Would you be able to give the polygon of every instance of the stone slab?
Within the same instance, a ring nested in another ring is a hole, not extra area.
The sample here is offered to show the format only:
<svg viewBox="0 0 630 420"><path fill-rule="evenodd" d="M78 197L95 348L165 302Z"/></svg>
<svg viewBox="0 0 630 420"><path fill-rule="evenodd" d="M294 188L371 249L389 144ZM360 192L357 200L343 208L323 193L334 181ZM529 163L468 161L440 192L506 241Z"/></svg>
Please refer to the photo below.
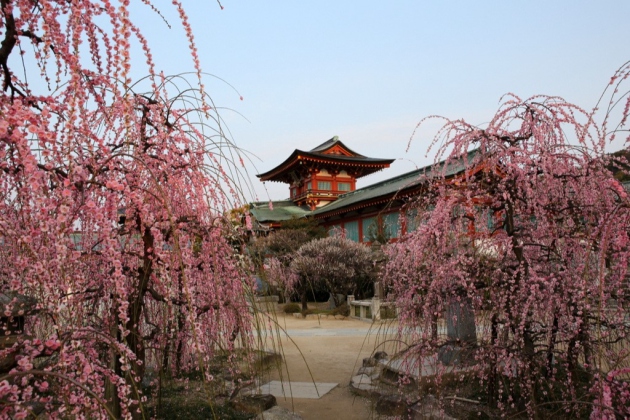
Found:
<svg viewBox="0 0 630 420"><path fill-rule="evenodd" d="M311 399L318 399L329 392L339 384L336 383L302 382L272 381L260 386L257 392L264 394L270 394L276 397L298 398Z"/></svg>

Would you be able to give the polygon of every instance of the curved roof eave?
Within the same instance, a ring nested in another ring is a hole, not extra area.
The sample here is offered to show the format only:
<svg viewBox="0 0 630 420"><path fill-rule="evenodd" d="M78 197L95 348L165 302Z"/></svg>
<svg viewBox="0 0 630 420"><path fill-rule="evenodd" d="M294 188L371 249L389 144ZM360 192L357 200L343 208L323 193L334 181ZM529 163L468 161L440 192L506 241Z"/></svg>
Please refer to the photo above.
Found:
<svg viewBox="0 0 630 420"><path fill-rule="evenodd" d="M367 165L382 168L388 167L395 159L387 159L363 157L336 155L330 155L326 154L300 150L296 149L284 162L267 172L256 175L262 181L272 180L276 176L287 170L299 162L303 158L330 162L330 164L341 164L345 166L356 166Z"/></svg>

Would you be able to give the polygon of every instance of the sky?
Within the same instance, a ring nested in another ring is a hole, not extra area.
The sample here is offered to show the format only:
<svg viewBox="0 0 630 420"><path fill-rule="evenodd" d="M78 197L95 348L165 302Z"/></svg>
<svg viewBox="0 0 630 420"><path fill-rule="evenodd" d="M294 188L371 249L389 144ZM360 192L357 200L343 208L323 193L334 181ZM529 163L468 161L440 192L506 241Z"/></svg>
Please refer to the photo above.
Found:
<svg viewBox="0 0 630 420"><path fill-rule="evenodd" d="M429 115L438 115L482 125L493 117L504 94L513 93L524 99L537 94L557 95L588 110L594 106L616 69L630 59L629 0L540 0L466 1L390 0L386 1L310 0L222 0L223 9L213 0L183 0L195 37L203 70L215 76L204 80L227 125L232 141L246 152L250 185L242 185L246 201L288 198L288 185L269 182L264 185L254 176L274 168L296 149L309 150L336 135L350 148L366 156L397 159L390 168L359 180L359 188L431 163L435 152L426 150L439 126L436 121L423 126L408 145L417 123ZM170 2L154 2L171 26L138 1L131 14L149 41L157 66L167 74L178 74L194 69L184 32Z"/></svg>

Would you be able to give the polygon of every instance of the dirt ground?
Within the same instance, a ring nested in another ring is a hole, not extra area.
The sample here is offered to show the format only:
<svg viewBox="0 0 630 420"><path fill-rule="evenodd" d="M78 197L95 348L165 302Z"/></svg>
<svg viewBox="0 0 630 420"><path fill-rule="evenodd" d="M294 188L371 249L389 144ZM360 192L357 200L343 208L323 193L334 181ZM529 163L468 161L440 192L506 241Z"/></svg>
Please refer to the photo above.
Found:
<svg viewBox="0 0 630 420"><path fill-rule="evenodd" d="M275 333L273 338L267 337L265 345L268 349L283 354L284 360L281 371L277 369L271 369L264 380L278 380L298 382L331 382L340 384L320 399L277 398L278 405L291 409L306 420L313 419L322 420L342 418L346 420L355 420L376 418L369 400L355 396L350 392L349 383L362 363L363 358L371 355L379 344L384 342L387 336L395 333L395 327L387 324L374 324L349 318L341 319L298 319L293 316L278 312L276 316L279 329L288 332L289 338L282 332L280 341ZM379 346L376 350L382 350L384 346Z"/></svg>

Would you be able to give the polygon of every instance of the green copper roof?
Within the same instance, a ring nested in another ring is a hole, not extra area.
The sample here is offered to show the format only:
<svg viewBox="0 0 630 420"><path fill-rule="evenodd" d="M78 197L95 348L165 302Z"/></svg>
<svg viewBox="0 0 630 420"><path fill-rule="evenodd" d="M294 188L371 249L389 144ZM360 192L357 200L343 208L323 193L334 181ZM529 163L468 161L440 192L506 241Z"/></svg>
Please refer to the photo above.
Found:
<svg viewBox="0 0 630 420"><path fill-rule="evenodd" d="M311 213L309 209L300 207L296 205L290 200L284 200L280 201L275 201L271 203L274 210L270 209L269 202L256 202L250 204L250 211L251 213L257 221L262 223L267 222L282 221L289 220L293 218L301 218Z"/></svg>
<svg viewBox="0 0 630 420"><path fill-rule="evenodd" d="M342 195L335 201L327 205L313 211L311 214L315 216L348 207L380 198L384 198L417 186L425 182L427 178L431 178L435 176L443 176L448 177L454 175L463 171L466 167L471 165L476 154L477 150L474 150L468 153L466 159L451 160L444 171L444 162L440 162L436 164L427 166L356 190Z"/></svg>

